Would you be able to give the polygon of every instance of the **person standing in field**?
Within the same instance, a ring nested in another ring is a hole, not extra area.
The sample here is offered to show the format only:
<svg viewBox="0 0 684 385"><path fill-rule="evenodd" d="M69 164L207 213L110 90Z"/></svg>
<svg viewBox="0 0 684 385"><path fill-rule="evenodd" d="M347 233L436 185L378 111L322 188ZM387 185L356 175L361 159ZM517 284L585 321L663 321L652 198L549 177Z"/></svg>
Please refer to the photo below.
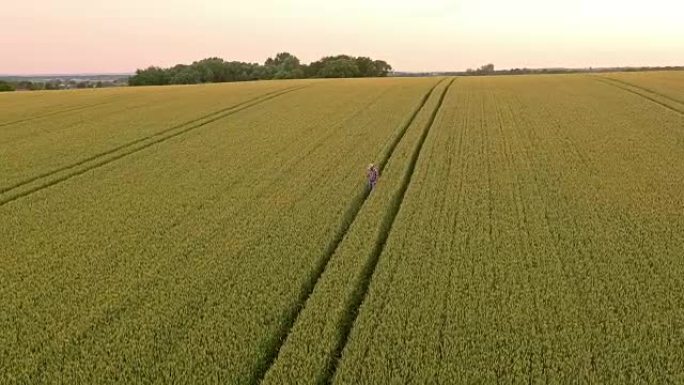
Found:
<svg viewBox="0 0 684 385"><path fill-rule="evenodd" d="M368 167L367 174L370 191L374 189L377 182L379 176L379 172L375 165L372 162Z"/></svg>

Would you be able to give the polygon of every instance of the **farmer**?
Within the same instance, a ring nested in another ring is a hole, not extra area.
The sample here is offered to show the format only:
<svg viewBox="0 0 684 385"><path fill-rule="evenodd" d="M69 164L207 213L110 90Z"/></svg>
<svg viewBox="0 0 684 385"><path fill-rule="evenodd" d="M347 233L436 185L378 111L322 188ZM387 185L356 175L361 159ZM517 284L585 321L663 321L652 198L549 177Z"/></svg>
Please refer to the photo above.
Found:
<svg viewBox="0 0 684 385"><path fill-rule="evenodd" d="M371 190L373 190L377 182L379 175L378 169L376 167L372 162L368 167L367 174L369 186Z"/></svg>

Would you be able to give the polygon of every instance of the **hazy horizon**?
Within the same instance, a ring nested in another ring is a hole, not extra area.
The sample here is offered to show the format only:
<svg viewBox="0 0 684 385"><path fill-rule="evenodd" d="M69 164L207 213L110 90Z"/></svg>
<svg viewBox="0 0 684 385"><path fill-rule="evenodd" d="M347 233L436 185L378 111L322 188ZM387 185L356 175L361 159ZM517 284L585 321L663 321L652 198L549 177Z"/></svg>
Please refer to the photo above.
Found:
<svg viewBox="0 0 684 385"><path fill-rule="evenodd" d="M231 1L199 0L189 4L179 0L122 1L93 4L84 0L63 0L60 4L36 0L7 4L0 18L0 44L3 54L0 71L4 75L92 74L124 74L152 65L165 67L215 56L225 59L260 63L279 52L288 51L307 63L324 56L343 53L386 60L399 72L459 71L493 62L497 68L657 66L684 65L684 5L674 0L654 0L644 5L639 1L598 0L562 1L522 0L515 2L492 0L483 3L439 0L348 0L337 3L323 3L312 0L268 0L235 3Z"/></svg>

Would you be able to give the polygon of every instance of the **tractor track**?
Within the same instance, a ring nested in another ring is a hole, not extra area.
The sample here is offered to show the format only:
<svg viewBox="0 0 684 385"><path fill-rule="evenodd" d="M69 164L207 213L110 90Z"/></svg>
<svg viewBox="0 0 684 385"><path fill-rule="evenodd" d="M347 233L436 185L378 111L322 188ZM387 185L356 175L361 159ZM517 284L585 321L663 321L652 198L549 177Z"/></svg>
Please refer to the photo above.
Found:
<svg viewBox="0 0 684 385"><path fill-rule="evenodd" d="M292 88L270 92L251 99L169 128L143 138L137 139L115 148L95 155L74 163L28 179L11 186L0 189L0 194L7 194L31 183L45 179L50 179L44 182L13 195L0 199L0 207L15 200L29 195L95 169L146 149L234 114L285 94L299 90L307 86ZM65 171L70 171L55 178L49 178ZM110 156L120 150L125 150L123 153ZM81 169L77 167L87 165ZM93 164L85 165L91 162Z"/></svg>
<svg viewBox="0 0 684 385"><path fill-rule="evenodd" d="M594 78L603 83L623 90L639 96L661 106L681 115L684 115L684 111L677 108L668 104L658 100L653 97L646 94L645 89L638 87L630 85L635 88L641 90L641 92L631 88L625 84L629 84L628 83L616 81L615 79L607 78ZM663 95L653 92L653 94L663 97ZM673 99L667 98L669 100Z"/></svg>
<svg viewBox="0 0 684 385"><path fill-rule="evenodd" d="M657 95L663 98L679 104L683 104L684 106L684 101L676 99L676 98L666 95L661 92L655 91L651 89L644 87L619 79L614 78L607 76L603 76L603 78L628 86L653 94Z"/></svg>
<svg viewBox="0 0 684 385"><path fill-rule="evenodd" d="M299 296L294 307L288 311L283 324L267 349L266 357L257 364L252 374L250 384L261 384L268 370L274 365L282 347L290 334L307 301L314 291L316 285L327 268L328 264L352 225L370 194L364 183L363 187L352 200L344 214L341 222L334 236L325 249L322 256L302 288ZM382 172L398 144L403 138L406 132L425 105L435 89L444 80L440 80L431 87L423 96L420 102L403 125L399 129L397 134L381 154L378 163L378 170Z"/></svg>
<svg viewBox="0 0 684 385"><path fill-rule="evenodd" d="M381 225L383 230L379 233L371 255L363 269L361 279L357 286L351 302L346 305L347 313L341 329L341 337L333 355L333 359L326 372L327 376L324 380L324 384L330 384L335 376L342 353L348 342L349 336L358 316L359 310L367 294L372 278L393 226L404 200L405 195L411 183L412 178L425 141L433 126L438 113L441 109L446 95L456 78L452 78L442 92L435 108L432 112L415 147L403 176L399 190L395 192L388 212L386 212Z"/></svg>
<svg viewBox="0 0 684 385"><path fill-rule="evenodd" d="M67 113L74 112L90 108L107 104L111 103L111 101L107 101L105 102L95 103L81 106L71 107L56 111L45 113L41 115L31 117L12 121L3 123L0 123L0 127L4 127L23 123L41 119Z"/></svg>
<svg viewBox="0 0 684 385"><path fill-rule="evenodd" d="M126 297L118 303L114 304L96 317L91 325L81 331L62 346L63 351L78 349L82 341L92 340L97 333L106 333L105 328L114 328L132 311L140 307L143 293L150 290L148 287L155 283L150 281L142 281L133 286L134 295ZM163 233L168 233L174 228L186 222L189 217L208 205L216 205L216 199L225 192L221 190L180 214L172 223L163 229ZM279 172L280 176L268 183L263 187L258 188L259 193L254 198L259 199L265 195L267 191L271 191L286 170L290 170L297 164L309 156L310 152L297 156L295 161L290 164L286 164ZM197 306L194 298L185 302L181 309L193 308L192 311L183 310L179 314L190 315L200 317L207 309ZM347 117L340 125L344 125L376 103L379 98L388 92L383 92L378 97L351 116ZM32 371L29 378L36 378L41 376L43 372L40 365L46 366L47 358L41 358L41 364ZM235 207L233 213L240 213L247 205L245 201L240 205ZM216 239L217 235L215 230L207 233L207 239ZM182 317L175 321L191 323L192 321ZM43 353L44 357L50 356L56 348L52 347L49 353ZM247 246L246 245L236 251L239 255ZM160 355L159 360L166 360L165 355ZM184 250L184 254L191 255L189 250ZM330 135L325 135L324 139L328 139ZM249 244L257 242L252 239ZM206 297L199 300L206 301ZM159 275L158 271L153 275ZM332 132L337 131L332 128ZM239 262L237 266L242 266Z"/></svg>
<svg viewBox="0 0 684 385"><path fill-rule="evenodd" d="M29 140L38 135L52 135L69 130L79 125L84 121L81 120L62 127L43 128L42 126L37 126L38 132L27 132L22 135L14 137L1 143L2 146L8 146L14 143ZM143 103L125 107L101 113L97 118L114 116L114 115L127 113L131 111L148 107L155 104L151 102L149 103Z"/></svg>
<svg viewBox="0 0 684 385"><path fill-rule="evenodd" d="M231 106L222 108L205 115L184 122L162 130L150 135L140 138L128 142L103 152L101 152L76 162L32 177L21 181L9 186L0 187L0 195L33 182L39 179L45 178L60 172L77 167L83 164L103 157L145 141L163 135L167 133L215 116L232 109L238 108L248 103L256 101L278 92L292 89L292 87L281 90L273 91L255 97L243 102L238 103Z"/></svg>

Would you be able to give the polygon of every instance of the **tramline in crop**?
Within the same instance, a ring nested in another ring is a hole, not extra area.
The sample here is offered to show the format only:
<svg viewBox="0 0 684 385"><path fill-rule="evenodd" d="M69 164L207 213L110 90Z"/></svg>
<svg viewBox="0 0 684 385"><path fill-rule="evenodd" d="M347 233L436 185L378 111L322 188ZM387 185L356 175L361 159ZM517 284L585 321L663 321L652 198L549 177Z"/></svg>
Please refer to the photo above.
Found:
<svg viewBox="0 0 684 385"><path fill-rule="evenodd" d="M77 383L383 384L388 383L683 383L684 273L684 145L684 76L677 72L568 75L279 81L163 88L159 87L0 95L0 384ZM367 191L364 169L370 162L380 165L380 178L373 192Z"/></svg>

